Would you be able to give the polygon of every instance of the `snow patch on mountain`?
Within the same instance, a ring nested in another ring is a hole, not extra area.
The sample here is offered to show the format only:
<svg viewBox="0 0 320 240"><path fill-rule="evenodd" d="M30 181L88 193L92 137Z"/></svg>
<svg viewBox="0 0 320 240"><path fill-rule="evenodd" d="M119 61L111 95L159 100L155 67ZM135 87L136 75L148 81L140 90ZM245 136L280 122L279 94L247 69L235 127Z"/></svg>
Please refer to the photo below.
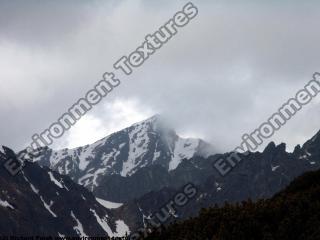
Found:
<svg viewBox="0 0 320 240"><path fill-rule="evenodd" d="M113 237L124 237L127 233L128 235L130 234L130 230L128 226L127 226L123 220L120 220L116 221L116 232L117 232L116 236Z"/></svg>
<svg viewBox="0 0 320 240"><path fill-rule="evenodd" d="M273 166L271 164L271 169L273 172L277 170L280 166L281 165Z"/></svg>
<svg viewBox="0 0 320 240"><path fill-rule="evenodd" d="M76 221L77 225L76 226L75 225L73 229L78 233L79 237L88 237L86 233L84 231L82 223L78 220L72 211L71 212L71 217L74 218L72 219Z"/></svg>
<svg viewBox="0 0 320 240"><path fill-rule="evenodd" d="M0 206L7 208L15 209L10 203L5 200L5 201L0 199Z"/></svg>
<svg viewBox="0 0 320 240"><path fill-rule="evenodd" d="M172 159L169 164L169 169L170 171L176 169L183 159L189 159L193 157L197 152L197 150L200 144L200 140L198 139L185 139L179 138L175 143L175 145Z"/></svg>
<svg viewBox="0 0 320 240"><path fill-rule="evenodd" d="M51 181L60 188L63 189L64 188L62 184L53 176L52 172L48 172L49 176Z"/></svg>
<svg viewBox="0 0 320 240"><path fill-rule="evenodd" d="M150 141L148 134L149 129L148 127L148 123L150 122L141 122L143 123L136 124L132 126L133 130L129 132L129 155L127 161L124 162L123 167L121 172L121 176L127 176L139 163L138 159L142 157L147 152L149 143Z"/></svg>
<svg viewBox="0 0 320 240"><path fill-rule="evenodd" d="M79 169L83 171L84 170L86 169L90 162L90 160L94 158L95 154L95 148L96 150L99 146L103 145L108 138L104 138L104 139L98 141L91 145L86 145L80 154L78 154L79 160ZM77 152L78 149L73 149L74 152Z"/></svg>
<svg viewBox="0 0 320 240"><path fill-rule="evenodd" d="M57 218L57 215L51 210L52 204L53 206L53 201L50 201L50 204L47 204L44 200L42 196L40 196L40 199L44 206L48 211L54 218Z"/></svg>
<svg viewBox="0 0 320 240"><path fill-rule="evenodd" d="M28 180L24 173L25 172L22 172L23 176L27 183L29 183L30 187L34 193L38 195L39 194L39 190Z"/></svg>
<svg viewBox="0 0 320 240"><path fill-rule="evenodd" d="M98 198L95 199L104 207L108 209L115 209L119 208L124 204L120 203L116 203L108 201Z"/></svg>
<svg viewBox="0 0 320 240"><path fill-rule="evenodd" d="M108 235L109 237L113 237L114 235L114 234L109 225L108 226L108 221L107 216L103 218L99 217L99 216L96 212L95 210L91 209L90 210L94 215L95 216L97 221L99 224Z"/></svg>

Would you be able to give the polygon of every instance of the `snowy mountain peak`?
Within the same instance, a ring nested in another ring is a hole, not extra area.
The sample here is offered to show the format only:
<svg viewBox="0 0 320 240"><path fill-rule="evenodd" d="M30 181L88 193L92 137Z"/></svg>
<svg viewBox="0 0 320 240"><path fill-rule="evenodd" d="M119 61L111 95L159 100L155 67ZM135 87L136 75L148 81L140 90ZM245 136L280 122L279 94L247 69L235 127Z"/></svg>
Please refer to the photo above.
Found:
<svg viewBox="0 0 320 240"><path fill-rule="evenodd" d="M176 134L176 132L172 129L170 125L161 115L157 114L143 121L134 124L130 127L126 129L128 130L135 129L139 129L145 132L157 133L163 137L169 137L164 135L168 135L172 137L177 137Z"/></svg>
<svg viewBox="0 0 320 240"><path fill-rule="evenodd" d="M142 168L154 165L160 165L169 171L176 169L183 159L189 159L196 155L202 155L203 149L210 145L199 139L188 139L180 138L164 119L159 115L155 115L150 118L135 124L118 132L112 134L90 145L73 149L66 149L58 151L47 149L38 160L39 163L57 171L62 174L68 175L78 183L87 187L91 190L95 189L105 177L112 175L119 175L123 177L131 176Z"/></svg>

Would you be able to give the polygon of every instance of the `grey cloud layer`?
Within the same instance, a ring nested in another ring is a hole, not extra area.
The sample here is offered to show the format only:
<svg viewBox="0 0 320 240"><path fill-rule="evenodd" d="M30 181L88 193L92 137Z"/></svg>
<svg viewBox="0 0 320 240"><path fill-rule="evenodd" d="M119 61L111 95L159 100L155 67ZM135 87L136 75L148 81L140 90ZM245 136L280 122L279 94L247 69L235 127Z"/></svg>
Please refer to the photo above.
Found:
<svg viewBox="0 0 320 240"><path fill-rule="evenodd" d="M114 121L117 112L105 111L106 104L125 99L134 99L140 104L139 108L164 113L173 123L181 134L205 137L223 150L233 149L239 141L241 135L259 124L283 102L308 81L319 66L318 62L320 34L316 31L320 16L317 10L319 4L315 2L303 3L296 1L257 3L250 1L193 1L199 7L199 16L172 41L151 58L144 66L129 77L122 76L122 86L92 112L91 116L106 123ZM83 1L27 1L1 1L0 6L0 65L2 70L0 74L1 87L0 92L1 143L20 148L29 141L32 134L49 125L87 90L92 87L120 56L128 54L140 44L146 34L153 32L175 12L181 8L186 1L166 2L162 4L150 1L95 1L90 3ZM315 110L318 104L311 104L273 138L276 140L288 142L292 145L303 141L319 129L318 122L319 114Z"/></svg>

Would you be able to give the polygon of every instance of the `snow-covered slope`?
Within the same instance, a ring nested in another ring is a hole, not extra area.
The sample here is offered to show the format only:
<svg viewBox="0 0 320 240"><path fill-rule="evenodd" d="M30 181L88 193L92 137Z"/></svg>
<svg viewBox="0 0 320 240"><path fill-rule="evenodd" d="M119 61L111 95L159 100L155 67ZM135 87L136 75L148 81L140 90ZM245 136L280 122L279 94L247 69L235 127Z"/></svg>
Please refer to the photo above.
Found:
<svg viewBox="0 0 320 240"><path fill-rule="evenodd" d="M163 166L169 171L176 169L183 159L189 159L196 155L203 155L210 148L208 144L199 139L185 139L181 138L170 128L166 126L166 124L158 114L144 121L135 124L130 127L115 133L90 145L73 149L66 149L58 151L54 151L48 148L44 152L36 161L40 164L48 167L70 177L78 183L85 186L91 190L94 190L104 176L117 175L125 177L132 175L142 168L157 164Z"/></svg>
<svg viewBox="0 0 320 240"><path fill-rule="evenodd" d="M18 176L12 177L4 168L0 168L0 233L4 235L10 236L14 234L18 236L57 236L80 237L88 236L111 237L122 237L131 231L121 219L115 217L111 211L100 204L93 195L92 193L82 186L76 184L67 176L63 176L45 167L41 167L33 163L27 163L27 165ZM0 164L3 164L8 158L13 159L14 153L9 148L4 148L5 153L1 153Z"/></svg>

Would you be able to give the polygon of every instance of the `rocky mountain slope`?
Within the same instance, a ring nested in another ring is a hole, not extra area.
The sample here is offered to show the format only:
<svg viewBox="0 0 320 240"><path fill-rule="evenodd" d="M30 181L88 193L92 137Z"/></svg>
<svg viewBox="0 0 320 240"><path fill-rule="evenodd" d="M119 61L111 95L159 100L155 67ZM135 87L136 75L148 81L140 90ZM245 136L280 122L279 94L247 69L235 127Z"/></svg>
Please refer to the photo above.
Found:
<svg viewBox="0 0 320 240"><path fill-rule="evenodd" d="M314 137L301 147L298 145L293 153L287 152L285 144L281 144L277 146L272 142L266 148L263 152L254 152L242 157L243 161L229 175L222 177L212 166L215 161L223 155L216 155L208 158L196 157L189 160L186 160L170 173L172 180L164 174L155 174L160 169L154 170L150 169L149 175L157 176L159 182L166 182L161 190L157 191L151 191L146 194L124 204L121 208L116 210L116 214L127 220L127 224L133 229L138 229L146 225L145 216L154 217L154 213L160 209L173 199L181 186L192 182L196 187L198 191L197 197L193 199L185 206L178 209L176 217L170 216L166 224L179 219L185 219L196 216L202 208L206 208L215 204L221 205L226 202L231 203L239 202L249 199L255 200L269 198L289 185L291 181L300 175L308 171L314 171L320 168L320 133L317 133ZM228 156L231 153L228 153L224 156ZM141 169L136 175L140 174Z"/></svg>
<svg viewBox="0 0 320 240"><path fill-rule="evenodd" d="M189 159L197 155L206 156L212 151L212 146L199 139L184 139L179 137L165 122L159 115L157 115L123 130L110 135L93 144L73 149L66 149L59 151L55 151L49 148L45 148L42 155L35 160L41 165L57 171L61 174L70 176L76 182L86 187L92 191L101 186L100 182L106 182L106 177L116 175L123 178L132 176L140 169L156 165L160 165L167 171L171 171L177 168L183 159Z"/></svg>
<svg viewBox="0 0 320 240"><path fill-rule="evenodd" d="M60 236L98 236L102 237L111 236L124 236L129 230L123 221L114 217L111 211L107 209L98 203L93 194L83 187L74 183L68 176L63 176L45 167L41 167L36 164L28 163L21 173L14 177L7 172L2 166L0 170L0 234L6 236L51 236L55 237ZM0 165L9 158L15 158L14 154L9 148L4 148L5 152L0 154Z"/></svg>
<svg viewBox="0 0 320 240"><path fill-rule="evenodd" d="M287 188L269 200L260 200L255 203L251 201L244 202L233 205L227 204L222 207L217 206L202 210L199 216L181 223L174 224L166 228L161 228L161 232L156 230L152 233L149 233L145 239L150 239L154 240L163 239L171 240L182 239L188 240L221 239L264 239L275 240L279 239L284 240L298 240L303 239L312 240L319 239L320 233L320 170L307 173L293 181Z"/></svg>

